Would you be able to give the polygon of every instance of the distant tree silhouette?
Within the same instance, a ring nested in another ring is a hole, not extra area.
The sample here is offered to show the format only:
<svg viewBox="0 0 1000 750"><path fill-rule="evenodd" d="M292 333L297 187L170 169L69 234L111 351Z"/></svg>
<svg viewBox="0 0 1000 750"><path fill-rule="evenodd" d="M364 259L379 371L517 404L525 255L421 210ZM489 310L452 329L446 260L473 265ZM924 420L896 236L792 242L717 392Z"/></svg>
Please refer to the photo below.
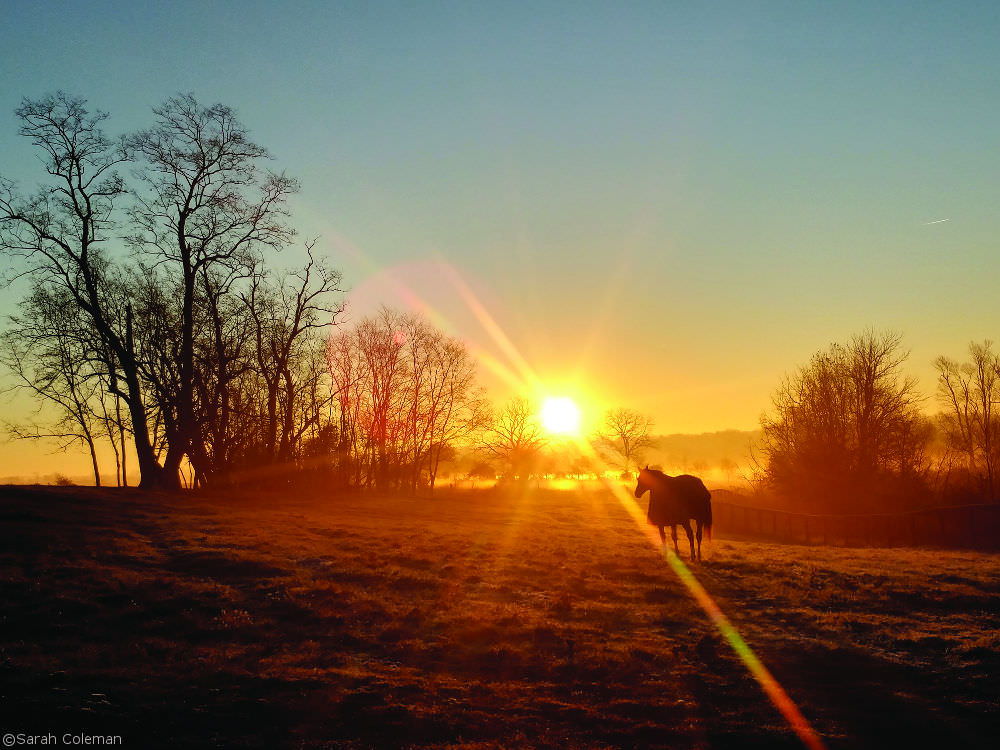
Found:
<svg viewBox="0 0 1000 750"><path fill-rule="evenodd" d="M1000 355L993 351L991 340L980 343L972 342L969 346L970 361L961 363L943 356L934 361L938 374L938 397L945 410L941 417L942 426L949 450L963 457L969 477L980 485L979 491L992 501L997 499L997 468L1000 463Z"/></svg>
<svg viewBox="0 0 1000 750"><path fill-rule="evenodd" d="M846 345L835 344L813 356L809 363L787 378L774 395L772 413L762 416L761 452L766 483L787 501L813 510L833 512L884 509L912 502L912 494L920 488L926 466L925 453L929 427L919 412L916 382L901 371L908 354L902 350L900 334L867 332L852 338Z"/></svg>
<svg viewBox="0 0 1000 750"><path fill-rule="evenodd" d="M466 479L494 479L497 474L495 466L489 461L480 459L472 464L465 473Z"/></svg>
<svg viewBox="0 0 1000 750"><path fill-rule="evenodd" d="M541 427L529 401L523 398L514 398L493 414L489 420L480 440L480 451L500 462L506 475L525 478L537 460L540 452L546 442L543 436Z"/></svg>
<svg viewBox="0 0 1000 750"><path fill-rule="evenodd" d="M718 464L720 470L723 474L727 482L732 483L734 475L738 468L738 464L729 456L724 456L719 459Z"/></svg>
<svg viewBox="0 0 1000 750"><path fill-rule="evenodd" d="M627 473L637 470L645 451L654 444L650 434L653 424L652 419L635 410L626 408L616 408L606 412L602 426L598 434L598 442L616 457L622 470Z"/></svg>

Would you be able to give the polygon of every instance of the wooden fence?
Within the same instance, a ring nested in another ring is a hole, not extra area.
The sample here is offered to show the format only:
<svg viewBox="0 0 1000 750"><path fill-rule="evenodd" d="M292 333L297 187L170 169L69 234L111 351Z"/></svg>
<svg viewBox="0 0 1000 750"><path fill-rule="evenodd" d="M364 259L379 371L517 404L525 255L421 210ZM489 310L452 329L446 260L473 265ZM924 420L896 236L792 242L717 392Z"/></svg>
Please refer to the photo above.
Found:
<svg viewBox="0 0 1000 750"><path fill-rule="evenodd" d="M714 531L748 537L792 543L844 546L920 546L984 550L1000 550L1000 504L990 504L941 507L896 514L846 515L810 515L744 506L726 502L713 501Z"/></svg>

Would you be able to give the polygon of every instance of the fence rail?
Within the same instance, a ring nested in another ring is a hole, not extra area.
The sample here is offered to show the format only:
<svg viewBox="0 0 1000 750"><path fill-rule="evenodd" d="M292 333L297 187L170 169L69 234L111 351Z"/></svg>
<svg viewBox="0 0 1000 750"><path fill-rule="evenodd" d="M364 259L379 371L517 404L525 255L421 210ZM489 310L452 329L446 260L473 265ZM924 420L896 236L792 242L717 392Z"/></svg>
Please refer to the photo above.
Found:
<svg viewBox="0 0 1000 750"><path fill-rule="evenodd" d="M783 542L843 546L925 546L1000 551L1000 504L989 504L941 507L896 514L849 515L811 515L745 506L726 502L713 501L714 531Z"/></svg>

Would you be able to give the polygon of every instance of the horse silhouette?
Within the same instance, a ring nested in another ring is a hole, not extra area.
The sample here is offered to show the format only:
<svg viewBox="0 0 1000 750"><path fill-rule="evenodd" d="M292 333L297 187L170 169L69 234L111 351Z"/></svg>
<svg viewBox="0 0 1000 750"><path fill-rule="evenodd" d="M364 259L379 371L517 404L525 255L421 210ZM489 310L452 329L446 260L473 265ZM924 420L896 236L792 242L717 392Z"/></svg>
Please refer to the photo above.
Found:
<svg viewBox="0 0 1000 750"><path fill-rule="evenodd" d="M647 467L639 472L637 485L634 494L638 499L647 491L651 492L647 516L649 523L658 527L662 544L666 544L665 526L670 525L675 552L679 554L677 542L677 525L681 525L685 530L690 544L692 561L696 558L696 550L690 522L691 518L696 521L697 559L701 561L701 544L703 526L707 531L711 541L712 516L711 495L700 478L689 475L669 476L660 471Z"/></svg>

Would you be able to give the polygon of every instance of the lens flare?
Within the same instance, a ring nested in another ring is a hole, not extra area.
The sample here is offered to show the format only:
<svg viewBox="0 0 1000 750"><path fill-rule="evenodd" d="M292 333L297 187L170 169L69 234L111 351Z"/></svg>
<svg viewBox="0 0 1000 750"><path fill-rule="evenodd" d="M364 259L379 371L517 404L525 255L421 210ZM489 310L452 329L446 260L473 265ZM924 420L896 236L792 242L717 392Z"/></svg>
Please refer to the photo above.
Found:
<svg viewBox="0 0 1000 750"><path fill-rule="evenodd" d="M824 750L824 743L794 702L746 642L738 631L687 565L671 550L661 545L657 532L647 523L644 515L628 491L616 482L607 482L607 486L654 548L661 551L668 564L797 735L803 744L811 750ZM453 285L466 305L510 362L509 367L482 351L476 353L488 364L511 381L519 379L524 390L537 392L541 385L534 371L454 267L442 261L440 265L444 275ZM437 319L444 317L435 308L421 299L405 284L398 283L401 296L410 299L416 308ZM584 454L596 460L596 453L591 443L576 434L575 442ZM364 258L362 253L354 251L360 258Z"/></svg>
<svg viewBox="0 0 1000 750"><path fill-rule="evenodd" d="M647 522L644 514L629 492L618 483L608 482L608 486L624 509L655 548L659 549L668 564L758 683L798 736L802 743L811 750L823 750L825 745L791 698L746 642L738 631L687 565L670 549L661 543L657 531Z"/></svg>

